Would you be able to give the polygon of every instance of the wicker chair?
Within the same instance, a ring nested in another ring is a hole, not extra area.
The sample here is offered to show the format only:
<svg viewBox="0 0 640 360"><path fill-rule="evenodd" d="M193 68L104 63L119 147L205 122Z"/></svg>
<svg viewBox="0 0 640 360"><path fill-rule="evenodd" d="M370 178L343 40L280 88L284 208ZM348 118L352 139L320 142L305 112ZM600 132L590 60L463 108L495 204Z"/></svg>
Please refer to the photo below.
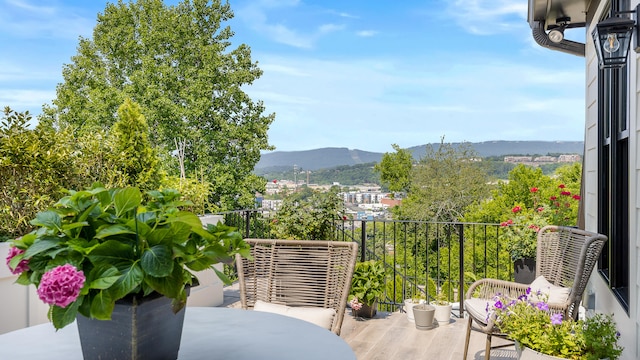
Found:
<svg viewBox="0 0 640 360"><path fill-rule="evenodd" d="M240 287L241 304L243 309L253 308L258 300L268 303L284 305L291 307L304 307L334 309L335 313L329 330L339 335L342 324L359 246L354 242L303 240L245 239L251 246L252 261L236 256L236 262Z"/></svg>
<svg viewBox="0 0 640 360"><path fill-rule="evenodd" d="M562 313L565 319L577 319L579 306L584 290L606 240L606 236L574 228L557 226L545 226L539 231L537 241L536 268L536 276L542 275L553 285L571 289L568 298L563 303L549 303L550 312ZM495 318L489 315L487 311L487 303L498 293L514 298L525 293L529 285L493 279L482 279L473 283L467 291L464 305L469 319L465 341L464 360L467 358L470 334L474 322L479 326L475 329L487 334L486 342L485 359L490 359L491 341L492 336L507 336L500 333L495 325Z"/></svg>

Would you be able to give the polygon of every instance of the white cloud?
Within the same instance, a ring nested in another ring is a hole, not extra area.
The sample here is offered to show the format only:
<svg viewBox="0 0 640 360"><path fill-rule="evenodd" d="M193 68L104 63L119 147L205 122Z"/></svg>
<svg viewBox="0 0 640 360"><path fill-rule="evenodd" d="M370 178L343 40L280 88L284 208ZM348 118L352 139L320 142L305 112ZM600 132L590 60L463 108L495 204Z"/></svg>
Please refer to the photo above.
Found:
<svg viewBox="0 0 640 360"><path fill-rule="evenodd" d="M269 131L270 142L278 145L278 150L300 150L331 146L345 146L345 134L349 134L349 147L372 151L388 151L380 149L394 142L406 147L437 141L441 135L446 135L447 141L528 140L581 140L584 120L584 74L579 66L558 66L558 72L549 71L544 63L531 65L505 61L497 62L491 60L491 56L463 59L454 64L438 63L431 59L377 58L327 61L304 57L288 57L270 54L255 54L265 72L247 91L254 99L264 100L267 112L276 112L276 119ZM288 69L285 71L273 71L269 69Z"/></svg>
<svg viewBox="0 0 640 360"><path fill-rule="evenodd" d="M356 32L356 35L362 37L370 37L375 36L378 32L374 30L364 30Z"/></svg>
<svg viewBox="0 0 640 360"><path fill-rule="evenodd" d="M34 113L40 109L42 105L49 102L56 97L55 90L50 91L46 90L35 90L13 89L2 89L0 92L0 107L8 106L17 111L30 110L30 112Z"/></svg>
<svg viewBox="0 0 640 360"><path fill-rule="evenodd" d="M299 48L308 49L313 48L315 44L319 39L328 34L343 30L346 26L339 24L335 24L329 23L317 25L314 31L307 31L296 29L295 25L285 24L272 20L272 17L277 17L277 12L288 11L292 13L291 17L297 17L294 13L297 8L300 4L298 1L278 1L268 0L270 1L248 2L247 5L236 10L236 15L250 28L258 34L265 36L276 42Z"/></svg>
<svg viewBox="0 0 640 360"><path fill-rule="evenodd" d="M456 0L451 2L448 8L449 15L455 19L458 24L469 32L478 35L489 35L499 33L511 32L515 29L523 29L528 28L526 21L528 8L527 2L523 0Z"/></svg>
<svg viewBox="0 0 640 360"><path fill-rule="evenodd" d="M80 13L73 8L69 7L39 6L25 0L9 0L0 4L0 34L4 32L18 38L52 38L77 39L79 35L85 36L89 36L95 24L95 13L89 17Z"/></svg>

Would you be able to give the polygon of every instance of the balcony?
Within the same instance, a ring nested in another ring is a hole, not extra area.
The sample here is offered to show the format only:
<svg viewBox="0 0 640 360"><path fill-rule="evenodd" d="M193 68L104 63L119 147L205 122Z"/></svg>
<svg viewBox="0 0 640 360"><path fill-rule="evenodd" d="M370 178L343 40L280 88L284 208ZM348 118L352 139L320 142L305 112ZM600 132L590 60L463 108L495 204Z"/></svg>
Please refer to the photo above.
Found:
<svg viewBox="0 0 640 360"><path fill-rule="evenodd" d="M414 325L406 320L406 314L399 311L389 312L379 312L374 319L359 319L352 316L350 310L346 311L340 337L346 341L353 350L358 360L420 359L457 360L462 359L467 320L462 318L452 317L450 324L430 330L417 330ZM485 335L478 332L472 332L469 347L469 359L484 359ZM224 288L224 303L220 306L240 308L239 291L236 284ZM491 359L500 360L517 359L514 346L492 349ZM509 344L507 340L494 339L494 345Z"/></svg>
<svg viewBox="0 0 640 360"><path fill-rule="evenodd" d="M335 220L333 240L356 241L360 246L359 260L377 259L384 263L389 273L385 299L379 302L378 315L372 319L355 319L347 308L340 336L352 347L358 359L414 359L422 358L445 359L462 359L467 322L458 294L463 294L467 286L477 278L490 277L513 281L513 264L497 240L501 231L500 224L445 223L381 220ZM429 330L417 330L414 324L409 322L402 310L403 299L419 294L431 300L435 295L433 289L426 285L431 280L440 291L448 285L451 299L454 303L450 324ZM269 225L273 219L269 213L256 210L224 213L225 223L239 228L246 238L270 238ZM472 331L469 352L469 359L484 359L486 335ZM516 354L513 345L492 350L491 359L516 359ZM237 290L229 286L225 291L225 306L239 306ZM500 339L494 339L494 345L501 344Z"/></svg>

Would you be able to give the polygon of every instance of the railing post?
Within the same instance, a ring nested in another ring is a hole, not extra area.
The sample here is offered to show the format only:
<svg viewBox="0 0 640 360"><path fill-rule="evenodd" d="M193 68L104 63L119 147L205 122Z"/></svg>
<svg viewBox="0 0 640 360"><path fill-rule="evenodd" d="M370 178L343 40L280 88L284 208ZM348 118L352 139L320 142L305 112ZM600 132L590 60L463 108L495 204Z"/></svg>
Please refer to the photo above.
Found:
<svg viewBox="0 0 640 360"><path fill-rule="evenodd" d="M458 224L459 228L459 270L459 287L458 291L459 297L459 315L461 319L464 314L464 263L464 224Z"/></svg>
<svg viewBox="0 0 640 360"><path fill-rule="evenodd" d="M365 261L366 247L366 221L362 219L361 224L361 238L360 257L360 261Z"/></svg>
<svg viewBox="0 0 640 360"><path fill-rule="evenodd" d="M245 238L249 238L250 236L250 214L251 216L250 210L247 210L245 213Z"/></svg>

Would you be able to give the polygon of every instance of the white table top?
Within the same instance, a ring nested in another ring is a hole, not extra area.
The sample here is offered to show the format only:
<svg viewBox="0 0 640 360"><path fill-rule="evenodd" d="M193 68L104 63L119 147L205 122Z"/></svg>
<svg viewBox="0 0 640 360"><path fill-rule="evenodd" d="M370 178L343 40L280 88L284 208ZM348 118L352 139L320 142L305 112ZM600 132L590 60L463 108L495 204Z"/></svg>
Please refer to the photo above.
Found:
<svg viewBox="0 0 640 360"><path fill-rule="evenodd" d="M355 356L350 346L338 336L328 330L304 321L276 314L247 310L211 307L187 307L178 359L231 359L236 360L247 359L316 359L355 360ZM82 352L75 322L57 332L50 323L26 328L0 335L0 359L21 359L38 360L63 359L67 360L82 359Z"/></svg>

